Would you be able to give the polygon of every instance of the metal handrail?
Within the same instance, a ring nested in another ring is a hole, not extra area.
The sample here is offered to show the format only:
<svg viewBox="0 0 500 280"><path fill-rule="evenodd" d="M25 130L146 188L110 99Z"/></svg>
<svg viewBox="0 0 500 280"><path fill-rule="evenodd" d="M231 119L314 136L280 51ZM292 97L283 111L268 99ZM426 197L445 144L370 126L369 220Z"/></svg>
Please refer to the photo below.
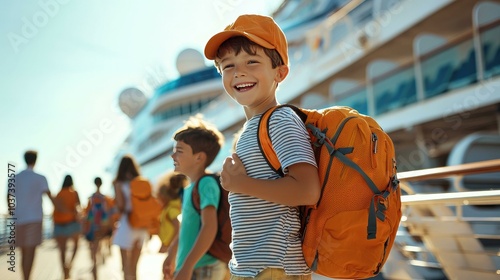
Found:
<svg viewBox="0 0 500 280"><path fill-rule="evenodd" d="M468 163L454 166L449 166L426 169L411 171L409 171L398 173L398 178L403 181L420 181L432 179L441 179L454 176L461 175L468 175L482 173L496 172L500 172L500 159L496 159L494 160L490 160L479 162Z"/></svg>
<svg viewBox="0 0 500 280"><path fill-rule="evenodd" d="M419 205L425 202L426 205L435 204L454 204L469 205L500 204L500 190L486 190L484 191L476 191L464 192L448 193L426 194L403 195L401 199L402 200L402 204L407 206L412 205Z"/></svg>
<svg viewBox="0 0 500 280"><path fill-rule="evenodd" d="M475 214L464 216L464 208L469 205L500 205L500 186L496 185L494 190L415 194L409 183L422 182L438 179L460 179L466 175L500 172L500 159L479 162L469 163L459 165L425 169L398 173L398 177L401 182L401 186L408 194L401 197L404 214L402 220L402 225L411 226L414 232L409 235L422 237L426 247L409 245L404 242L394 247L404 255L433 254L438 259L451 254L465 254L468 258L486 256L490 258L500 257L500 252L495 249L487 248L480 251L463 248L459 251L442 248L434 249L427 248L427 246L434 247L436 238L467 238L479 240L499 240L500 236L493 232L486 233L478 232L456 232L451 235L447 232L433 232L430 240L426 230L441 223L455 222L488 225L499 225L500 217L496 216L479 216ZM429 268L440 268L448 276L457 277L457 268L449 262L437 263L411 258L406 262L414 266ZM459 269L461 274L493 278L500 272L487 266L475 266L470 264ZM443 206L452 206L449 216L440 216L438 214L412 216L413 210L438 207ZM435 239L429 243L426 242Z"/></svg>

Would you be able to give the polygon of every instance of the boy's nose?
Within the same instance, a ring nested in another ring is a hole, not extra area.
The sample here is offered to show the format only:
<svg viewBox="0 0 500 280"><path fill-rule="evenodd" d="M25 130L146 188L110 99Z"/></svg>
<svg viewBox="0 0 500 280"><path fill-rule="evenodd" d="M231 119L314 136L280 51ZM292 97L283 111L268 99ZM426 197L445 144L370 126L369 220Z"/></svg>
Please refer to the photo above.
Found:
<svg viewBox="0 0 500 280"><path fill-rule="evenodd" d="M241 68L237 68L239 69L235 69L234 73L234 77L236 78L238 77L245 76L244 70L243 72Z"/></svg>

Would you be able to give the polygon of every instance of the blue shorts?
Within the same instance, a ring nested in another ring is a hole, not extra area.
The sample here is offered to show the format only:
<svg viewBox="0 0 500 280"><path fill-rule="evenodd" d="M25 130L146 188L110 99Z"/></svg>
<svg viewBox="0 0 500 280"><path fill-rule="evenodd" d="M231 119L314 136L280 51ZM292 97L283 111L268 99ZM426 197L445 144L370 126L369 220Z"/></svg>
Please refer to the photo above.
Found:
<svg viewBox="0 0 500 280"><path fill-rule="evenodd" d="M70 222L72 223L60 224L54 224L54 228L53 237L70 237L76 234L80 234L81 232L81 226L79 222Z"/></svg>

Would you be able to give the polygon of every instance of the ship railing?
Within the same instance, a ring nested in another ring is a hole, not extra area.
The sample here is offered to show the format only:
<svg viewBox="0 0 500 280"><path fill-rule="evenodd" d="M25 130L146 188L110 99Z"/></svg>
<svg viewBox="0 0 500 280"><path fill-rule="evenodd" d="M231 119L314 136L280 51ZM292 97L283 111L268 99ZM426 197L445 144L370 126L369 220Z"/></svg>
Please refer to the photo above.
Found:
<svg viewBox="0 0 500 280"><path fill-rule="evenodd" d="M7 214L0 214L0 255L6 254L16 248L15 240L16 232L15 232L17 225L11 216ZM53 226L52 215L43 215L42 234L42 241L52 238ZM15 226L11 226L13 221Z"/></svg>
<svg viewBox="0 0 500 280"><path fill-rule="evenodd" d="M500 171L500 159L435 168L404 172L398 173L402 190L407 194L402 196L402 205L403 215L395 244L384 269L384 275L385 279L439 278L439 273L443 273L443 277L451 279L498 279L500 272L500 181L491 180L490 189L477 191L460 191L454 192L453 186L443 193L417 193L411 185L415 183L421 184L433 180L448 180L454 184L466 175L491 173Z"/></svg>

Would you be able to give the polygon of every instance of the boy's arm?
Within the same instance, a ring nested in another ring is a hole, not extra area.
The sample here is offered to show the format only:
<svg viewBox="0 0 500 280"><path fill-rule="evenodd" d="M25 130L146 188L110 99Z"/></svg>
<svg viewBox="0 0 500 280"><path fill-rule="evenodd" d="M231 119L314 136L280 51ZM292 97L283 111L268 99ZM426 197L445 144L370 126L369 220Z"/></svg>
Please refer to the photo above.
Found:
<svg viewBox="0 0 500 280"><path fill-rule="evenodd" d="M175 268L175 261L177 253L178 245L178 232L177 230L168 248L167 252L167 256L163 264L163 269L164 279L171 279L173 276ZM177 227L179 227L179 223L177 221Z"/></svg>
<svg viewBox="0 0 500 280"><path fill-rule="evenodd" d="M217 209L213 206L207 206L201 210L201 225L199 233L197 238L191 250L188 254L186 258L184 263L178 273L176 274L174 279L191 279L195 264L200 260L203 255L205 255L215 239L217 232Z"/></svg>
<svg viewBox="0 0 500 280"><path fill-rule="evenodd" d="M241 161L234 152L231 157L226 158L221 174L221 182L224 189L233 192L246 194L276 203L289 206L310 205L316 204L320 196L321 188L316 166L306 163L300 163L294 164L288 167L288 173L282 178L270 180L252 178L248 176L244 167Z"/></svg>

